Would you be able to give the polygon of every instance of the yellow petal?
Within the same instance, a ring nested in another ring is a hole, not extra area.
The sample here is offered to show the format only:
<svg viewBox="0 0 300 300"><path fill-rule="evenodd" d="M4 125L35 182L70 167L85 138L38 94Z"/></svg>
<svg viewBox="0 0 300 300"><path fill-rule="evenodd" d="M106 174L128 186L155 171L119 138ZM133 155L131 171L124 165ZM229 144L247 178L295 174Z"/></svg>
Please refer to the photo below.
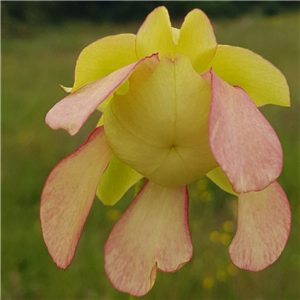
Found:
<svg viewBox="0 0 300 300"><path fill-rule="evenodd" d="M104 125L104 115L102 114L96 126L96 127L100 127L100 126Z"/></svg>
<svg viewBox="0 0 300 300"><path fill-rule="evenodd" d="M210 151L208 140L208 117L210 101L210 86L194 70L188 59L182 55L177 55L173 61L168 55L163 57L151 76L143 82L132 83L128 94L121 96L115 95L104 113L105 130L110 144L117 158L127 164L152 181L160 185L169 186L186 185L217 166Z"/></svg>
<svg viewBox="0 0 300 300"><path fill-rule="evenodd" d="M179 41L180 35L180 29L179 29L172 27L172 35L174 44L177 45Z"/></svg>
<svg viewBox="0 0 300 300"><path fill-rule="evenodd" d="M72 92L74 92L87 84L104 77L117 70L136 61L137 60L135 52L135 35L131 34L119 34L121 35L109 36L101 39L87 46L80 54L77 61L75 72L75 80Z"/></svg>
<svg viewBox="0 0 300 300"><path fill-rule="evenodd" d="M257 106L261 106L267 104L272 104L282 106L290 106L290 100L289 89L285 78L281 72L273 65L259 55L254 53L251 51L246 49L224 45L218 45L216 54L209 65L218 76L231 85L241 86L247 93Z"/></svg>
<svg viewBox="0 0 300 300"><path fill-rule="evenodd" d="M165 7L158 7L148 15L146 19L140 28L137 34L136 39L136 49L137 57L140 59L146 56L148 56L154 53L159 53L160 57L167 53L174 53L174 46L171 24L168 12Z"/></svg>
<svg viewBox="0 0 300 300"><path fill-rule="evenodd" d="M214 182L218 187L222 189L226 192L236 196L238 195L233 191L231 183L230 183L225 174L221 169L220 167L217 168L207 173L206 176Z"/></svg>
<svg viewBox="0 0 300 300"><path fill-rule="evenodd" d="M102 102L97 108L97 110L103 113L109 103L113 97L113 94L112 94ZM118 91L117 89L116 93ZM127 80L126 82L128 82Z"/></svg>
<svg viewBox="0 0 300 300"><path fill-rule="evenodd" d="M97 191L97 195L104 205L113 205L117 203L131 186L132 186L143 177L143 176L138 173L134 170L125 164L120 161L114 156L113 156L99 183Z"/></svg>
<svg viewBox="0 0 300 300"><path fill-rule="evenodd" d="M180 35L179 42L176 48L176 53L181 53L188 56L196 72L200 73L209 62L210 62L216 51L217 45L215 36L210 22L208 18L202 11L198 9L194 9L186 16L180 31Z"/></svg>

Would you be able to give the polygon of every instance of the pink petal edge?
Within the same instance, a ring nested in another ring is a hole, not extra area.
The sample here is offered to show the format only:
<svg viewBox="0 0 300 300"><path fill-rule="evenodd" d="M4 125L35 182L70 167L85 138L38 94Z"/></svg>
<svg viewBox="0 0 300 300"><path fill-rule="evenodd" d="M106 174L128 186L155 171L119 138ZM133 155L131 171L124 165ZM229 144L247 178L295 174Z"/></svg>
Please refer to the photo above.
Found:
<svg viewBox="0 0 300 300"><path fill-rule="evenodd" d="M236 234L228 250L231 260L238 268L254 272L263 270L276 261L285 248L290 233L291 225L291 210L285 193L278 182L274 182L264 190L259 192L254 192L238 195L238 226Z"/></svg>
<svg viewBox="0 0 300 300"><path fill-rule="evenodd" d="M276 133L270 124L260 112L244 90L238 87L233 87L228 84L217 76L211 70L211 84L212 90L211 105L209 121L209 137L211 150L217 162L230 181L235 192L242 193L262 190L277 179L282 171L283 163L283 155L281 145Z"/></svg>
<svg viewBox="0 0 300 300"><path fill-rule="evenodd" d="M46 124L51 128L55 130L62 128L66 130L71 135L75 135L80 129L91 114L95 111L98 106L121 86L129 77L144 61L149 60L158 61L158 54L154 54L144 58L135 63L131 64L116 71L105 77L86 85L77 91L69 95L56 104L50 110L47 114L45 120Z"/></svg>
<svg viewBox="0 0 300 300"><path fill-rule="evenodd" d="M86 142L70 155L58 163L56 167L51 171L47 179L42 192L40 208L40 219L43 236L48 251L54 262L59 268L66 269L71 263L85 223L93 202L98 183L102 174L107 166L111 156L111 151L106 141L103 126L95 129Z"/></svg>
<svg viewBox="0 0 300 300"><path fill-rule="evenodd" d="M193 252L189 231L188 218L188 193L186 187L174 188L165 188L149 182L146 184L115 226L112 231L105 246L104 254L105 266L105 271L113 286L121 292L125 292L133 296L138 297L142 296L149 292L155 281L157 269L168 273L177 271L192 258Z"/></svg>

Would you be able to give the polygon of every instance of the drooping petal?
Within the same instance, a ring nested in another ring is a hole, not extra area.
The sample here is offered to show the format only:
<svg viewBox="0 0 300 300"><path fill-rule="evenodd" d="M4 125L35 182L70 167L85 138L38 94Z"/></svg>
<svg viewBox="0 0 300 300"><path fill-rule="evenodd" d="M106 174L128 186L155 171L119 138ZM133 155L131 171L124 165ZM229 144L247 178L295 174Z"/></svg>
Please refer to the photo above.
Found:
<svg viewBox="0 0 300 300"><path fill-rule="evenodd" d="M282 149L278 138L274 130L245 92L240 87L233 87L222 80L212 72L212 77L211 81L212 87L212 95L209 125L209 137L211 150L216 160L228 178L232 185L235 192L240 193L252 191L258 191L266 188L269 184L277 179L281 172L282 168Z"/></svg>
<svg viewBox="0 0 300 300"><path fill-rule="evenodd" d="M242 48L223 45L218 45L216 53L208 67L213 67L214 73L231 85L242 87L257 106L261 106L267 104L272 104L282 106L290 106L290 101L289 88L285 78L281 72L273 65L259 55L249 50Z"/></svg>
<svg viewBox="0 0 300 300"><path fill-rule="evenodd" d="M225 174L219 166L218 168L216 168L207 173L206 176L211 180L220 188L226 192L236 196L238 195L233 191L232 186Z"/></svg>
<svg viewBox="0 0 300 300"><path fill-rule="evenodd" d="M153 55L152 57L145 58L139 61L114 72L106 77L98 80L85 86L76 92L69 95L55 105L48 113L46 117L46 123L54 130L61 128L66 130L71 135L76 134L88 118L102 102L117 90L128 78L144 61L149 60L154 62L158 60L157 56Z"/></svg>
<svg viewBox="0 0 300 300"><path fill-rule="evenodd" d="M141 174L157 184L168 186L183 186L198 178L217 166L209 148L208 135L208 119L210 100L210 86L194 70L187 57L178 54L174 61L167 55L163 57L153 73L148 79L135 85L132 82L129 94L121 96L116 95L105 110L104 115L105 132L116 157L136 170Z"/></svg>
<svg viewBox="0 0 300 300"><path fill-rule="evenodd" d="M279 183L274 182L265 189L259 192L252 192L239 195L238 200L238 225L236 234L229 248L229 252L232 262L239 268L251 271L260 271L276 261L283 250L286 244L289 235L291 223L291 213L289 203L285 194Z"/></svg>
<svg viewBox="0 0 300 300"><path fill-rule="evenodd" d="M106 205L113 205L117 203L130 187L140 180L143 176L138 173L127 165L118 160L115 156L113 156L99 183L97 191L97 195L100 200Z"/></svg>
<svg viewBox="0 0 300 300"><path fill-rule="evenodd" d="M155 53L159 53L160 57L167 53L174 54L174 45L172 33L172 29L169 15L167 9L164 7L158 7L149 14L144 22L140 28L136 36L136 51L138 59L151 55Z"/></svg>
<svg viewBox="0 0 300 300"><path fill-rule="evenodd" d="M86 143L80 147L73 153L58 164L52 171L46 181L41 198L40 216L43 236L50 255L57 266L65 270L71 264L84 224L93 202L98 182L108 163L111 156L111 151L105 137L103 127L99 127L93 131Z"/></svg>
<svg viewBox="0 0 300 300"><path fill-rule="evenodd" d="M74 92L86 85L106 76L117 70L137 61L135 50L135 35L131 34L120 34L118 35L105 37L87 46L80 54L77 61L75 71L75 81L72 90Z"/></svg>
<svg viewBox="0 0 300 300"><path fill-rule="evenodd" d="M211 60L215 53L217 48L217 44L216 40L211 23L205 13L198 9L194 9L186 16L184 21L180 30L180 36L178 44L176 47L176 53L181 53L187 56L190 60L196 72L200 73L204 68Z"/></svg>
<svg viewBox="0 0 300 300"><path fill-rule="evenodd" d="M187 262L191 259L193 252L189 231L188 220L188 196L186 187L166 188L148 182L144 187L118 222L111 233L105 246L105 270L113 285L119 290L135 296L141 296L147 293L153 286L156 276L157 269L166 272L173 272L178 270Z"/></svg>

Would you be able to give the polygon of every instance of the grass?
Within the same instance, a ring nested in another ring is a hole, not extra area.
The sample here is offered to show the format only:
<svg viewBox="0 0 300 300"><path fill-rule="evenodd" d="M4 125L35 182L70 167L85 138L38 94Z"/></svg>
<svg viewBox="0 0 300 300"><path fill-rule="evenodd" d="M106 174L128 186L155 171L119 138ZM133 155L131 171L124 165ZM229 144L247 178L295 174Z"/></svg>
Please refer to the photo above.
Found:
<svg viewBox="0 0 300 300"><path fill-rule="evenodd" d="M84 142L97 122L99 115L95 113L77 136L71 137L63 131L52 132L44 123L45 114L59 100L66 95L57 84L72 85L74 64L81 49L91 42L104 36L122 32L137 32L138 24L117 25L111 24L92 25L88 23L64 24L60 27L39 28L21 37L3 37L2 42L2 299L129 299L128 295L117 292L111 285L104 273L103 262L103 246L118 216L124 211L132 199L134 190L129 191L121 202L112 208L102 206L99 200L95 202L84 229L72 266L64 272L55 267L44 245L39 224L39 198L47 175L58 161L73 151ZM277 132L284 150L284 170L279 180L288 195L292 207L293 219L291 235L285 251L274 265L259 273L250 273L236 269L230 262L227 252L228 245L235 232L236 214L236 199L220 190L204 178L190 186L190 226L194 249L194 256L191 262L175 274L158 274L155 286L144 299L299 299L299 164L299 14L255 19L247 17L233 21L221 21L214 23L217 38L220 43L245 47L257 52L276 65L285 75L290 86L292 102L292 108L266 107L262 110Z"/></svg>

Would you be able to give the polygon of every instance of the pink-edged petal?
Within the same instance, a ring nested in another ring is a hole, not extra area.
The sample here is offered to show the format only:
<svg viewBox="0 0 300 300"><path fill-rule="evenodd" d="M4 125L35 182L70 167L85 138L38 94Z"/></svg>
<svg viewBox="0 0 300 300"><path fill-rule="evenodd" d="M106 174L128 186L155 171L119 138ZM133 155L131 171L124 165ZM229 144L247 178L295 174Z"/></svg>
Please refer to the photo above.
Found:
<svg viewBox="0 0 300 300"><path fill-rule="evenodd" d="M53 260L58 267L65 269L71 264L84 224L93 202L98 183L102 174L107 166L111 155L111 151L105 137L103 127L99 127L93 131L85 144L80 147L69 156L61 161L52 171L48 177L43 190L41 198L40 217L44 241Z"/></svg>
<svg viewBox="0 0 300 300"><path fill-rule="evenodd" d="M216 160L228 178L232 185L235 192L239 193L262 190L278 178L282 169L283 157L281 145L277 136L273 128L260 112L244 90L238 87L233 87L222 80L211 71L212 96L209 123L209 137L211 150Z"/></svg>
<svg viewBox="0 0 300 300"><path fill-rule="evenodd" d="M261 192L252 192L238 195L238 225L237 232L229 248L229 252L232 262L239 268L251 271L260 271L276 261L284 249L289 236L291 224L291 213L289 203L285 194L278 182L274 182Z"/></svg>
<svg viewBox="0 0 300 300"><path fill-rule="evenodd" d="M161 187L150 182L148 182L141 191L116 225L111 233L105 246L105 270L113 285L119 290L135 296L141 296L147 293L153 286L156 276L157 269L166 272L173 272L178 270L187 262L191 259L193 252L189 231L188 220L188 196L186 187L170 188Z"/></svg>
<svg viewBox="0 0 300 300"><path fill-rule="evenodd" d="M50 110L46 116L46 123L54 130L62 128L66 130L71 135L75 135L79 130L88 118L104 100L117 90L144 61L149 60L156 62L158 61L158 55L152 55L151 57L147 57L135 63L131 64L116 71L105 77L86 85L77 91L69 95L59 102Z"/></svg>

